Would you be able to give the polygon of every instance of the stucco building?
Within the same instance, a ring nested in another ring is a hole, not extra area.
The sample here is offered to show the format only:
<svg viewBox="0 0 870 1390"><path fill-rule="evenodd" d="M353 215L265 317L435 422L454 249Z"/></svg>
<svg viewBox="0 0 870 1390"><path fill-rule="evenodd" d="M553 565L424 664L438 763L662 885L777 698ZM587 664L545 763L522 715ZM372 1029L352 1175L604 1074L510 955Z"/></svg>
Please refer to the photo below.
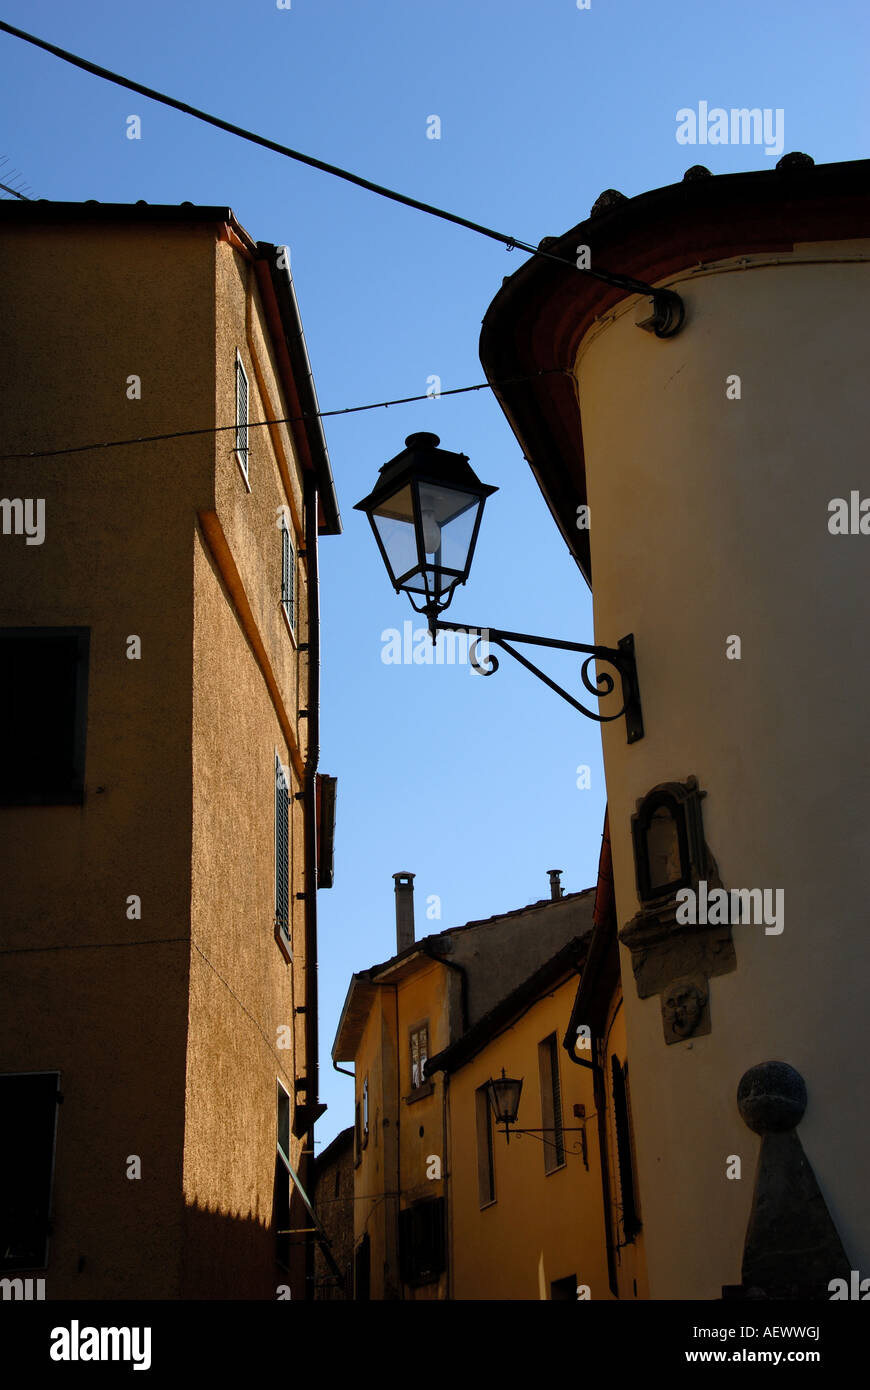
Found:
<svg viewBox="0 0 870 1390"><path fill-rule="evenodd" d="M2 530L0 537L0 825L2 893L0 1102L14 1144L4 1146L0 1201L2 1271L43 1275L48 1298L271 1298L305 1294L305 1248L286 1233L312 1223L295 1209L318 1113L316 892L330 881L334 780L318 778L318 536L338 534L340 519L286 248L255 242L226 207L0 203L3 274L0 330L7 367L0 382Z"/></svg>
<svg viewBox="0 0 870 1390"><path fill-rule="evenodd" d="M384 1300L557 1297L584 1262L600 1296L608 1296L596 1131L592 1136L592 1175L583 1169L579 1150L548 1163L568 1106L593 1104L591 1077L560 1060L558 1043L569 1015L591 926L594 892L560 894L526 908L414 939L413 873L396 874L397 953L389 960L352 976L332 1050L334 1065L352 1062L355 1087L354 1297ZM524 1124L553 1132L523 1139L502 1156L482 1101L488 1066L524 1066L529 1077ZM500 1189L484 1191L484 1168Z"/></svg>
<svg viewBox="0 0 870 1390"><path fill-rule="evenodd" d="M806 156L790 155L769 171L715 177L697 166L680 183L628 199L610 189L584 221L546 246L567 264L534 258L505 282L483 320L481 359L493 387L579 569L593 590L595 642L611 645L633 633L645 735L629 745L622 721L602 725L614 886L610 946L618 951L649 1289L652 1299L719 1298L724 1294L827 1298L831 1279L870 1268L870 1196L865 1179L867 1058L862 1029L870 951L861 845L870 814L863 704L870 677L867 625L870 522L865 459L870 409L863 362L870 269L870 162L814 166ZM576 270L580 245L588 246L592 265L678 293L686 316L678 331L654 337L651 299Z"/></svg>

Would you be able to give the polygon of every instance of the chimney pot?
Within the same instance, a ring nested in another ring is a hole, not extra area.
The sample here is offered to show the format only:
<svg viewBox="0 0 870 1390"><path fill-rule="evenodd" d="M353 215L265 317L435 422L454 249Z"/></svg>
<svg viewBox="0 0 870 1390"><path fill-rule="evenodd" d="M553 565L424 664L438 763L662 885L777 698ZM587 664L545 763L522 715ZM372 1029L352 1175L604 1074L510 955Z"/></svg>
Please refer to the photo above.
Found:
<svg viewBox="0 0 870 1390"><path fill-rule="evenodd" d="M563 871L560 869L552 869L548 871L547 870L550 882L551 898L553 901L561 899L563 894L560 878Z"/></svg>
<svg viewBox="0 0 870 1390"><path fill-rule="evenodd" d="M416 874L404 871L393 874L396 899L396 926L397 954L414 945L415 937L413 883Z"/></svg>

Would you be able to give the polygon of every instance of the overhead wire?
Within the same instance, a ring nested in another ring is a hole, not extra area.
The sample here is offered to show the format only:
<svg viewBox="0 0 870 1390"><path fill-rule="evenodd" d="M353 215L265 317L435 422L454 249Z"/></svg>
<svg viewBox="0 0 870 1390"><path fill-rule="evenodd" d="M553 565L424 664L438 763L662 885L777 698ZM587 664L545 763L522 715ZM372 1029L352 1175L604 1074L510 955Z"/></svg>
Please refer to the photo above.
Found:
<svg viewBox="0 0 870 1390"><path fill-rule="evenodd" d="M298 415L248 422L246 428L251 429L278 424L292 424L318 418L327 418L461 394L497 387L517 384L553 374L567 374L563 368L550 368L529 375L493 382L484 382L473 385L353 406L324 411L304 412ZM238 422L230 424L167 432L158 434L95 442L46 450L26 450L0 454L0 462L24 459L46 458L111 448L124 447L238 430Z"/></svg>
<svg viewBox="0 0 870 1390"><path fill-rule="evenodd" d="M84 71L144 96L254 144L358 186L385 198L470 230L504 245L510 250L521 249L532 255L548 259L630 292L650 295L656 292L652 286L635 278L583 265L553 253L539 245L532 244L436 206L376 183L350 171L294 149L115 72L5 22L0 19L0 30L37 47Z"/></svg>

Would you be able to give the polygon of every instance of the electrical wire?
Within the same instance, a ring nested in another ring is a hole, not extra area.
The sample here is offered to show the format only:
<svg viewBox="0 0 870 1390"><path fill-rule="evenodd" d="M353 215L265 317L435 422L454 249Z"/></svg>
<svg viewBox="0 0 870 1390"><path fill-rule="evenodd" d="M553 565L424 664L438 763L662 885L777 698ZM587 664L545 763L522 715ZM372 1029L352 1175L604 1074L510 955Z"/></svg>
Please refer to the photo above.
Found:
<svg viewBox="0 0 870 1390"><path fill-rule="evenodd" d="M247 422L247 430L277 424L292 424L312 419L333 417L472 392L489 388L517 384L552 374L568 374L563 368L550 368L528 375L495 382L484 382L469 386L441 390L435 395L430 393L325 411L307 412L294 416ZM224 432L240 428L237 423L199 428L124 439L97 442L48 450L23 451L0 454L0 462L23 459L37 459L117 447L121 447Z"/></svg>
<svg viewBox="0 0 870 1390"><path fill-rule="evenodd" d="M31 44L87 72L146 97L271 151L329 174L393 201L462 227L505 245L508 250L521 249L532 255L555 261L618 288L648 295L656 293L653 287L632 277L584 266L534 245L438 207L385 187L342 168L296 150L206 112L185 102L118 74L60 47L0 20L0 30Z"/></svg>

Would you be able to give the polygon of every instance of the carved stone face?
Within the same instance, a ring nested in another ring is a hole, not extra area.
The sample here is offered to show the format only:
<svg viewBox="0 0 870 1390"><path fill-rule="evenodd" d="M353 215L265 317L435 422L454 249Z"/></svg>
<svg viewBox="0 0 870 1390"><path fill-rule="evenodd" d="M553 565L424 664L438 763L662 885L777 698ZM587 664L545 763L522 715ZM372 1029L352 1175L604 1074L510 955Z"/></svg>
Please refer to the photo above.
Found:
<svg viewBox="0 0 870 1390"><path fill-rule="evenodd" d="M673 982L664 992L662 998L663 1012L666 1029L679 1039L691 1036L700 1023L707 997L705 992L693 981L684 979Z"/></svg>

